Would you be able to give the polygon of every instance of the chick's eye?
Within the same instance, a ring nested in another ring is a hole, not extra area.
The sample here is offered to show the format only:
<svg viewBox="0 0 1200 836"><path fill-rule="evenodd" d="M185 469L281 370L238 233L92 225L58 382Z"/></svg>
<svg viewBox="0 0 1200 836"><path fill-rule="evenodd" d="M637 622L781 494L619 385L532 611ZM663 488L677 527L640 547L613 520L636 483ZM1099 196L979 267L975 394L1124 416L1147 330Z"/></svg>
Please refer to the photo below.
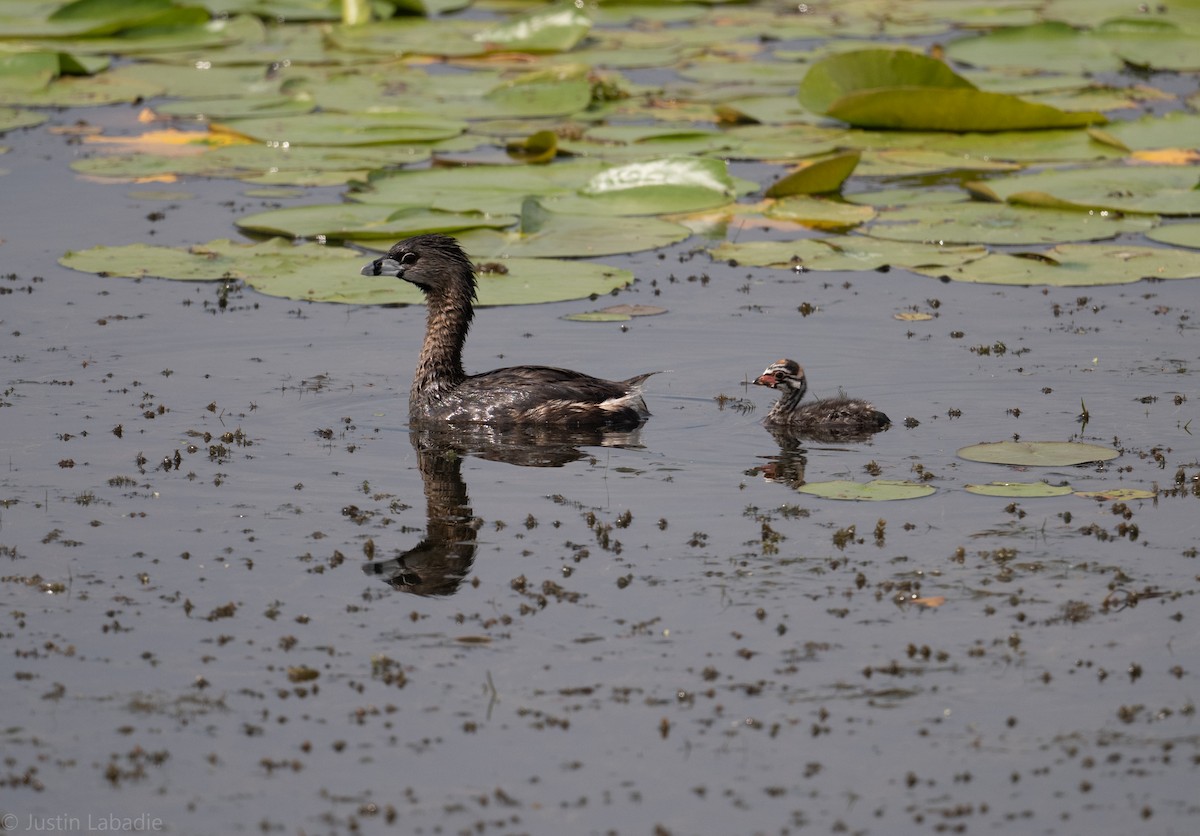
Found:
<svg viewBox="0 0 1200 836"><path fill-rule="evenodd" d="M417 262L418 258L417 254L413 252L407 252L400 258L400 263L404 265L411 265Z"/></svg>
<svg viewBox="0 0 1200 836"><path fill-rule="evenodd" d="M781 371L776 371L774 375L775 380L780 381L786 379L786 374Z"/></svg>

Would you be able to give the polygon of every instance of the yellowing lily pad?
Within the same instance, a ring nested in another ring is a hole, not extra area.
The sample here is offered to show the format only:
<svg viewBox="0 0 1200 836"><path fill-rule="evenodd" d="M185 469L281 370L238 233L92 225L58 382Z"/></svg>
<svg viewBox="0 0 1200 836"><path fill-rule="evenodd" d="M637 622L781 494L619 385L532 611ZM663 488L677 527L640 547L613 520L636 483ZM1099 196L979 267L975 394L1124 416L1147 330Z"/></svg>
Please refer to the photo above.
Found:
<svg viewBox="0 0 1200 836"><path fill-rule="evenodd" d="M999 482L966 485L964 489L971 493L989 496L1019 498L1030 498L1060 496L1072 493L1072 488L1068 486L1054 486L1040 481L1031 483Z"/></svg>
<svg viewBox="0 0 1200 836"><path fill-rule="evenodd" d="M510 140L506 145L506 152L513 158L531 164L542 164L551 162L557 155L558 146L556 133L549 130L542 130L534 133L527 137L516 140Z"/></svg>
<svg viewBox="0 0 1200 836"><path fill-rule="evenodd" d="M1117 457L1119 452L1109 447L1077 442L1039 441L1005 441L982 443L961 448L956 452L960 457L971 461L1020 466L1067 466L1099 461L1107 461Z"/></svg>
<svg viewBox="0 0 1200 836"><path fill-rule="evenodd" d="M880 501L903 500L919 498L933 494L936 490L933 486L904 480L878 480L862 483L846 480L834 480L822 482L809 482L799 488L800 492L828 499L862 501Z"/></svg>
<svg viewBox="0 0 1200 836"><path fill-rule="evenodd" d="M833 155L803 163L799 168L772 184L766 191L767 197L782 197L805 194L818 194L838 191L857 165L861 157L861 151L853 151Z"/></svg>
<svg viewBox="0 0 1200 836"><path fill-rule="evenodd" d="M667 312L666 308L657 306L634 304L618 304L594 311L569 314L562 318L572 321L597 322L605 322L628 321L635 317L660 315Z"/></svg>
<svg viewBox="0 0 1200 836"><path fill-rule="evenodd" d="M810 228L831 231L845 231L870 220L876 216L875 210L869 206L859 205L804 195L796 195L791 197L781 199L769 205L763 214L769 218L790 221Z"/></svg>

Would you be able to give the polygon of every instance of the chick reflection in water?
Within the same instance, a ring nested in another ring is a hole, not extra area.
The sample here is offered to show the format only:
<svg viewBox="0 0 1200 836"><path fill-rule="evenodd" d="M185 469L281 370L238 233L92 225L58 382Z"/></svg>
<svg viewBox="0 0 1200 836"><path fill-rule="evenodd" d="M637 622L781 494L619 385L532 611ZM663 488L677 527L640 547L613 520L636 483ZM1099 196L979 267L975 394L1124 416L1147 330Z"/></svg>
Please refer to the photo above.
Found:
<svg viewBox="0 0 1200 836"><path fill-rule="evenodd" d="M389 559L363 564L364 573L380 578L399 591L425 596L446 596L454 594L471 570L477 549L477 533L481 523L473 514L462 470L463 458L469 456L521 466L558 467L590 456L585 447L641 448L638 429L623 431L600 428L567 428L540 426L495 427L484 425L412 429L409 437L415 449L426 500L426 536L417 546Z"/></svg>
<svg viewBox="0 0 1200 836"><path fill-rule="evenodd" d="M780 447L777 455L760 457L770 459L767 464L755 466L751 472L759 474L769 481L787 485L795 489L802 487L806 481L807 454L801 438L795 435L772 429L772 434Z"/></svg>

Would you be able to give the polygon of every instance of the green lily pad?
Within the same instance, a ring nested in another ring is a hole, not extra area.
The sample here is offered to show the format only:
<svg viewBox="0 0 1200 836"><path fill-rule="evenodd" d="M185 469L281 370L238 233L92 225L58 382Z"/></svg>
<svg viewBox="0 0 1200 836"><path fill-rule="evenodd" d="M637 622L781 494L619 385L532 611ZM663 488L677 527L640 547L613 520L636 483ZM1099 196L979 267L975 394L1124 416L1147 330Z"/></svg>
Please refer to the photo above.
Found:
<svg viewBox="0 0 1200 836"><path fill-rule="evenodd" d="M1196 249L1200 249L1200 221L1170 224L1153 230L1147 233L1147 237L1158 242L1171 245Z"/></svg>
<svg viewBox="0 0 1200 836"><path fill-rule="evenodd" d="M832 152L845 145L851 134L847 129L790 124L784 126L774 125L742 125L727 129L722 133L736 140L734 147L724 155L731 159L751 160L793 161L807 159Z"/></svg>
<svg viewBox="0 0 1200 836"><path fill-rule="evenodd" d="M546 204L557 211L581 213L643 214L648 215L699 211L725 205L737 197L738 188L723 161L690 157L666 157L616 166L600 172L581 188L577 197L556 198Z"/></svg>
<svg viewBox="0 0 1200 836"><path fill-rule="evenodd" d="M341 204L297 206L238 217L235 222L240 229L263 235L279 235L298 238L314 238L320 236L338 240L353 239L384 239L393 240L427 232L451 233L478 227L506 227L518 221L515 216L499 216L468 212L446 212L426 209L420 206L398 207L363 204Z"/></svg>
<svg viewBox="0 0 1200 836"><path fill-rule="evenodd" d="M212 50L238 43L239 37L233 30L233 20L213 20L206 9L196 6L185 7L179 6L174 13L164 16L161 26L152 26L121 32L108 36L91 36L56 39L56 45L73 54L143 56L162 54L178 54L188 50ZM98 5L123 5L102 0Z"/></svg>
<svg viewBox="0 0 1200 836"><path fill-rule="evenodd" d="M988 252L983 246L945 247L927 244L888 241L853 235L783 241L724 242L708 251L715 258L747 265L780 267L795 270L873 270L889 267L903 267L914 270L947 270L983 257Z"/></svg>
<svg viewBox="0 0 1200 836"><path fill-rule="evenodd" d="M483 45L490 51L533 52L566 52L578 44L590 31L592 24L590 19L572 5L562 5L555 9L529 14L478 32L474 36L474 40Z"/></svg>
<svg viewBox="0 0 1200 836"><path fill-rule="evenodd" d="M327 36L331 45L349 55L375 55L389 59L404 55L422 55L461 58L482 55L487 51L486 45L474 38L479 31L479 21L466 19L457 20L425 19L410 17L401 17L392 19L375 21L368 26L333 26Z"/></svg>
<svg viewBox="0 0 1200 836"><path fill-rule="evenodd" d="M587 216L545 211L536 199L528 198L524 204L518 229L502 231L479 228L458 233L458 239L468 251L479 256L568 257L592 257L654 249L684 240L692 234L686 226L659 218L614 216Z"/></svg>
<svg viewBox="0 0 1200 836"><path fill-rule="evenodd" d="M801 103L812 112L827 114L836 102L848 95L863 91L907 86L942 89L976 89L971 82L958 74L944 62L928 57L912 50L898 49L864 49L835 54L819 60L811 66L800 84L798 93Z"/></svg>
<svg viewBox="0 0 1200 836"><path fill-rule="evenodd" d="M1065 111L1046 105L1024 101L1012 95L960 88L931 90L919 87L894 87L848 94L833 104L826 114L857 127L928 131L981 132L1078 127L1108 122L1104 114L1094 111Z"/></svg>
<svg viewBox="0 0 1200 836"><path fill-rule="evenodd" d="M770 126L786 125L790 127L798 127L797 123L815 122L813 115L796 100L795 96L785 92L772 95L759 95L741 96L714 104L713 108L719 122L730 125L745 125L756 124ZM821 150L833 150L829 148Z"/></svg>
<svg viewBox="0 0 1200 836"><path fill-rule="evenodd" d="M978 66L1022 70L1031 66L1047 71L1104 73L1120 71L1125 64L1158 70L1193 71L1200 67L1200 58L1195 51L1195 32L1186 30L1165 19L1134 19L1130 17L1104 21L1088 32L1073 14L1070 22L1052 21L1029 26L998 30L989 34L953 42L947 49L948 58ZM1134 11L1123 5L1119 11Z"/></svg>
<svg viewBox="0 0 1200 836"><path fill-rule="evenodd" d="M1157 494L1153 491L1134 488L1112 488L1106 489L1083 491L1075 491L1076 495L1083 497L1101 499L1108 501L1124 501L1142 499L1154 499Z"/></svg>
<svg viewBox="0 0 1200 836"><path fill-rule="evenodd" d="M1067 466L1099 461L1107 461L1117 457L1119 452L1109 447L1077 442L1038 441L1030 442L1003 441L982 443L961 448L956 452L959 457L972 461L1019 466Z"/></svg>
<svg viewBox="0 0 1200 836"><path fill-rule="evenodd" d="M869 206L858 205L819 198L806 195L798 195L776 201L763 212L766 217L794 222L810 228L829 231L844 231L869 221L876 216L876 211Z"/></svg>
<svg viewBox="0 0 1200 836"><path fill-rule="evenodd" d="M1193 113L1165 113L1125 122L1113 122L1104 128L1104 137L1115 140L1123 151L1144 151L1169 148L1194 149L1196 136L1200 136L1200 116Z"/></svg>
<svg viewBox="0 0 1200 836"><path fill-rule="evenodd" d="M431 18L468 8L473 0L389 0L398 10L408 14L422 15Z"/></svg>
<svg viewBox="0 0 1200 836"><path fill-rule="evenodd" d="M155 110L159 115L180 117L200 121L219 121L246 118L274 118L295 116L310 113L315 109L315 103L307 97L277 94L254 96L235 96L226 98L192 99L169 102L156 106Z"/></svg>
<svg viewBox="0 0 1200 836"><path fill-rule="evenodd" d="M806 107L857 127L931 131L982 132L1071 127L1107 122L1102 113L1091 111L1065 111L1046 105L1025 101L1010 94L981 91L941 61L911 51L895 49L866 49L829 56L815 63L800 86L799 98Z"/></svg>
<svg viewBox="0 0 1200 836"><path fill-rule="evenodd" d="M693 126L670 123L651 125L615 125L592 128L579 140L564 140L563 147L568 153L583 154L613 162L625 162L643 160L649 158L707 154L720 157L737 148L738 140L730 135L712 130L700 130Z"/></svg>
<svg viewBox="0 0 1200 836"><path fill-rule="evenodd" d="M92 106L139 101L164 94L163 86L152 82L122 79L115 73L103 73L96 76L68 77L39 76L32 79L22 74L14 75L7 73L0 66L0 104L21 105L44 107L69 107Z"/></svg>
<svg viewBox="0 0 1200 836"><path fill-rule="evenodd" d="M903 187L862 192L856 192L843 195L843 199L854 204L875 207L879 209L897 208L907 206L950 203L959 204L963 203L961 191L954 189L933 189L926 187Z"/></svg>
<svg viewBox="0 0 1200 836"><path fill-rule="evenodd" d="M71 168L81 174L107 180L139 180L189 176L218 177L277 184L314 184L343 185L354 179L364 180L372 169L402 163L417 163L430 158L430 149L419 146L362 146L283 148L254 143L219 146L200 154L185 156L148 153L92 156L72 161Z"/></svg>
<svg viewBox="0 0 1200 836"><path fill-rule="evenodd" d="M631 271L588 262L545 259L510 258L489 261L477 266L478 306L524 305L564 301L607 294L632 282L634 277ZM258 291L268 295L313 301L353 304L423 303L423 295L414 286L391 277L366 277L352 271L344 274L324 273L319 285L306 280L307 276L290 273L256 277L248 282Z"/></svg>
<svg viewBox="0 0 1200 836"><path fill-rule="evenodd" d="M968 492L981 495L1011 498L1030 498L1062 496L1073 492L1071 486L1054 486L1041 481L1032 483L998 482L966 485L964 489Z"/></svg>
<svg viewBox="0 0 1200 836"><path fill-rule="evenodd" d="M834 480L822 482L809 482L799 488L800 492L828 499L862 501L883 501L915 499L933 494L936 490L933 486L904 480L875 480L864 483L845 480Z"/></svg>
<svg viewBox="0 0 1200 836"><path fill-rule="evenodd" d="M970 170L972 162L1033 163L1068 162L1085 162L1123 157L1123 151L1095 142L1086 131L1075 129L1048 129L1035 131L1006 131L982 133L853 131L843 143L891 156L900 151L934 152L960 158L965 162L958 170Z"/></svg>
<svg viewBox="0 0 1200 836"><path fill-rule="evenodd" d="M1001 29L982 35L960 39L949 44L946 50L947 58L977 67L1023 71L1031 66L1044 72L1091 73L1117 72L1122 69L1122 61L1109 46L1088 32L1080 32L1072 25L1058 20L1026 26Z"/></svg>
<svg viewBox="0 0 1200 836"><path fill-rule="evenodd" d="M947 172L962 172L977 171L981 172L1014 171L1021 169L1021 164L992 159L982 156L955 154L925 149L897 148L865 151L855 173L865 177L908 177Z"/></svg>
<svg viewBox="0 0 1200 836"><path fill-rule="evenodd" d="M466 128L465 122L426 116L418 112L346 113L318 112L284 118L257 118L235 119L210 125L214 131L224 131L278 146L363 146L396 143L428 142L456 136Z"/></svg>
<svg viewBox="0 0 1200 836"><path fill-rule="evenodd" d="M537 196L544 198L572 193L607 166L596 160L572 160L548 166L486 165L378 172L366 183L351 190L348 197L352 200L364 203L399 205L410 204L416 196L433 208L449 211L473 211L507 213L519 212L526 197Z"/></svg>
<svg viewBox="0 0 1200 836"><path fill-rule="evenodd" d="M65 254L59 261L65 267L106 276L197 281L241 280L263 294L301 300L353 304L414 304L423 302L423 295L416 287L394 278L360 276L359 271L364 260L362 253L348 248L325 246L310 242L297 245L280 237L253 244L242 244L223 239L191 247L160 247L137 244L119 247L99 247ZM555 302L606 294L633 281L632 272L588 262L544 259L489 260L479 271L479 305L510 305Z"/></svg>
<svg viewBox="0 0 1200 836"><path fill-rule="evenodd" d="M861 151L852 151L832 155L828 157L811 161L772 184L764 193L769 197L783 197L805 194L818 194L838 191L857 166L861 157Z"/></svg>
<svg viewBox="0 0 1200 836"><path fill-rule="evenodd" d="M1200 191L1197 187L1198 176L1195 169L1170 166L1105 166L1065 170L1055 170L966 183L965 188L980 199L1083 211L1094 210L1133 213L1158 214L1169 216L1200 215Z"/></svg>
<svg viewBox="0 0 1200 836"><path fill-rule="evenodd" d="M591 100L592 92L588 66L580 64L568 64L539 69L502 82L488 91L481 102L471 102L470 111L474 118L495 118L567 116L586 109Z"/></svg>
<svg viewBox="0 0 1200 836"><path fill-rule="evenodd" d="M278 95L286 76L279 73L264 73L261 65L216 65L198 62L177 65L154 62L123 65L113 73L125 79L136 80L162 85L174 99L231 99L243 97L253 98Z"/></svg>
<svg viewBox="0 0 1200 836"><path fill-rule="evenodd" d="M256 245L235 244L226 238L193 247L167 247L139 244L94 247L86 250L68 252L58 260L60 264L71 269L98 274L105 277L142 278L159 278L186 281L244 280L250 273L246 268L260 258L284 260L294 255L311 257L329 270L327 252L349 252L314 244L305 244L294 248L282 239L275 239Z"/></svg>
<svg viewBox="0 0 1200 836"><path fill-rule="evenodd" d="M952 244L1046 244L1055 242L1090 241L1112 238L1124 233L1143 233L1158 225L1154 216L1074 212L978 202L911 206L881 212L876 221L864 232L872 236L892 240L921 241Z"/></svg>
<svg viewBox="0 0 1200 836"><path fill-rule="evenodd" d="M47 115L34 111L4 107L0 107L0 134L11 130L36 126L42 124L48 119Z"/></svg>
<svg viewBox="0 0 1200 836"><path fill-rule="evenodd" d="M981 258L949 268L910 267L914 272L935 277L967 282L1012 285L1044 285L1064 287L1094 286L1133 283L1147 278L1164 279L1200 278L1200 253L1159 247L1122 246L1111 244L1064 244L1044 250L1027 253L991 253Z"/></svg>

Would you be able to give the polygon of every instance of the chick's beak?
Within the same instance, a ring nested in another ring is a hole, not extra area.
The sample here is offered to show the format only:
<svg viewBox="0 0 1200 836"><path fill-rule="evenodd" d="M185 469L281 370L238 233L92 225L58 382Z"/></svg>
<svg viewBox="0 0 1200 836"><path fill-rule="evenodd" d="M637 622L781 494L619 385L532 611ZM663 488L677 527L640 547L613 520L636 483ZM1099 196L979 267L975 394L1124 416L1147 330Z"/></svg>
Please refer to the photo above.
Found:
<svg viewBox="0 0 1200 836"><path fill-rule="evenodd" d="M375 260L365 265L361 270L361 275L368 276L388 276L399 277L401 266L395 259L384 257Z"/></svg>
<svg viewBox="0 0 1200 836"><path fill-rule="evenodd" d="M766 386L773 389L777 387L777 382L775 376L769 373L764 373L754 380L755 385L759 385Z"/></svg>

